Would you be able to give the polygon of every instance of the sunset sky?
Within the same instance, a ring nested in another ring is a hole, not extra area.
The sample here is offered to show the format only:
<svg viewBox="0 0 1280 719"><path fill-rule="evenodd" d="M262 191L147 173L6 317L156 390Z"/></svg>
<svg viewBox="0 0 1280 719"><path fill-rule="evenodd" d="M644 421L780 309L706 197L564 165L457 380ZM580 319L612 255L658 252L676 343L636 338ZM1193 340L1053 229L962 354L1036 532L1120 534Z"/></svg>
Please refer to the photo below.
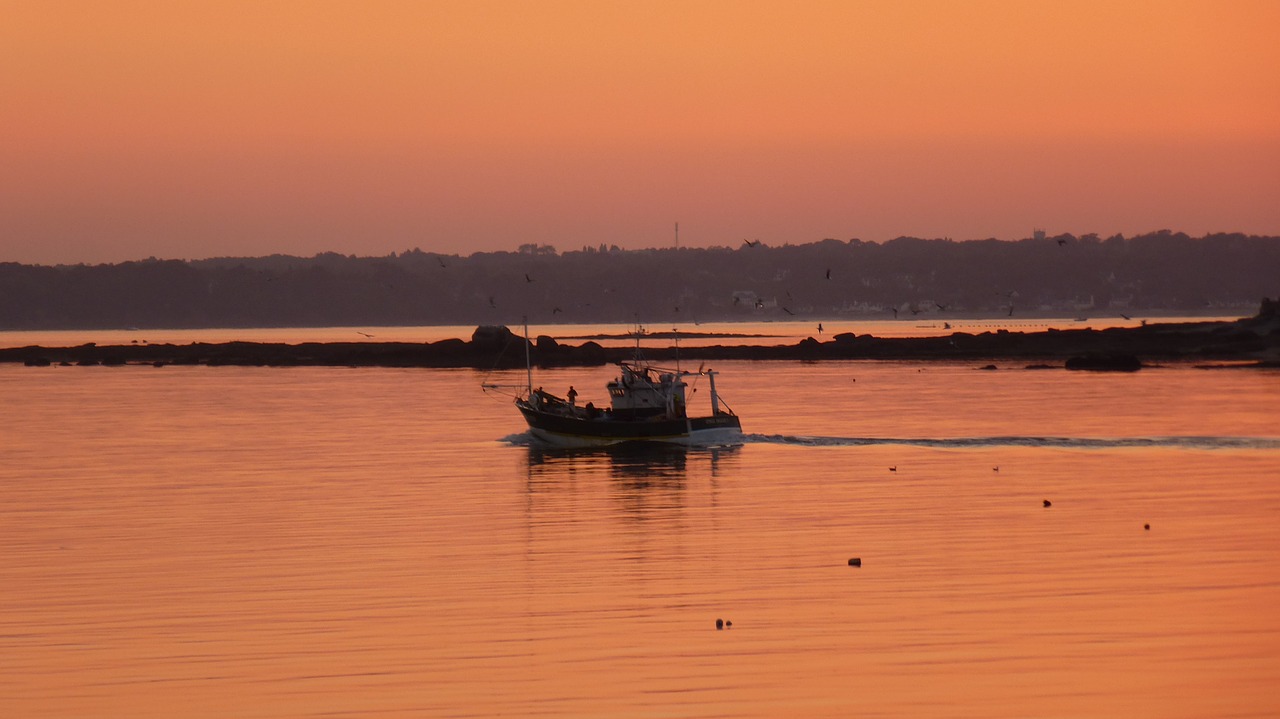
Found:
<svg viewBox="0 0 1280 719"><path fill-rule="evenodd" d="M565 250L603 243L635 248L671 245L676 221L685 246L738 245L746 237L774 245L834 238L882 241L898 236L1021 239L1038 227L1054 233L1134 234L1166 228L1195 235L1219 231L1280 235L1280 3L1268 1L1044 2L321 2L81 2L0 1L0 260L49 264L282 253L383 255L412 248L466 254L538 242Z"/></svg>

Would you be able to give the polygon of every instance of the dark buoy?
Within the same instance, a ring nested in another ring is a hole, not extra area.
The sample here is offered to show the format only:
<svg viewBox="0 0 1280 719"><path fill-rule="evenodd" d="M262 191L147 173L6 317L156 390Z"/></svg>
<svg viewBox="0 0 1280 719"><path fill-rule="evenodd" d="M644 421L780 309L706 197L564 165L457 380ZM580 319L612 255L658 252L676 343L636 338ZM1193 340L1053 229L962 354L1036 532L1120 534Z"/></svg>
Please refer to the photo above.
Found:
<svg viewBox="0 0 1280 719"><path fill-rule="evenodd" d="M1150 525L1151 524L1147 523L1145 524L1144 525L1144 530L1148 530L1150 529Z"/></svg>
<svg viewBox="0 0 1280 719"><path fill-rule="evenodd" d="M1043 501L1043 506L1047 508L1052 506L1051 502L1047 499Z"/></svg>
<svg viewBox="0 0 1280 719"><path fill-rule="evenodd" d="M727 629L732 627L733 625L732 621L726 619L725 624L725 628Z"/></svg>
<svg viewBox="0 0 1280 719"><path fill-rule="evenodd" d="M856 557L848 559L848 565L854 567L860 567L862 563L862 559Z"/></svg>
<svg viewBox="0 0 1280 719"><path fill-rule="evenodd" d="M895 472L898 470L897 469L896 465L889 467L889 471L891 472Z"/></svg>
<svg viewBox="0 0 1280 719"><path fill-rule="evenodd" d="M725 624L723 619L718 618L716 621L716 626L717 630L721 630L723 629Z"/></svg>

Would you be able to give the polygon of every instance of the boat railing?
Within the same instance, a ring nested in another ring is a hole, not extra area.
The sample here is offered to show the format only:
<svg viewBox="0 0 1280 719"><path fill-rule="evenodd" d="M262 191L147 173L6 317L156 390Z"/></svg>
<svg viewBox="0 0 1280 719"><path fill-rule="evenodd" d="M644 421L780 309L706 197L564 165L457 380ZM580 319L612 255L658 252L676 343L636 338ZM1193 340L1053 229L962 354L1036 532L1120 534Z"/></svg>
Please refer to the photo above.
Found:
<svg viewBox="0 0 1280 719"><path fill-rule="evenodd" d="M718 396L718 403L722 406L719 414L726 415L724 414L736 416L736 412L732 410L732 409L722 396Z"/></svg>

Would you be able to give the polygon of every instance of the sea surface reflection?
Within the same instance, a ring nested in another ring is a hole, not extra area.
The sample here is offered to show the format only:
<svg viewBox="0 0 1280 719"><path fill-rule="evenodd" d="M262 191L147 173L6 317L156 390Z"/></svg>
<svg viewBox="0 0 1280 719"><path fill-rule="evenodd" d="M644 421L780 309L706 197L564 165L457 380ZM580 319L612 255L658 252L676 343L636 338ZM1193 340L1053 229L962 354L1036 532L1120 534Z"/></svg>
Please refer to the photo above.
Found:
<svg viewBox="0 0 1280 719"><path fill-rule="evenodd" d="M729 448L630 447L567 451L534 447L511 400L481 393L480 381L523 385L525 373L361 368L0 367L0 712L4 717L452 717L519 716L837 717L1280 716L1280 421L1280 372L1168 367L1119 376L950 364L723 362L719 386L743 420L745 443ZM612 367L548 369L537 381L597 398Z"/></svg>

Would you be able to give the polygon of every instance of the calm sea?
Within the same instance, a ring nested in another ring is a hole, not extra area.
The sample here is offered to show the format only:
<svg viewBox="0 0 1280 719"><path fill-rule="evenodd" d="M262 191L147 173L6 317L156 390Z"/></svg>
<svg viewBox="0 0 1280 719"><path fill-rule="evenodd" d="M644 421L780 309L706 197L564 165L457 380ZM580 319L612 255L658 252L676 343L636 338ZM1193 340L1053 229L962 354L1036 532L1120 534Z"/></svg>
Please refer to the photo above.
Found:
<svg viewBox="0 0 1280 719"><path fill-rule="evenodd" d="M524 383L524 373L402 369L0 366L0 717L1275 717L1280 706L1280 371L1202 370L1183 365L1110 375L949 364L722 362L717 384L749 435L741 447L654 453L559 453L531 448L509 399L480 391L481 382ZM539 372L535 383L602 403L609 367Z"/></svg>

